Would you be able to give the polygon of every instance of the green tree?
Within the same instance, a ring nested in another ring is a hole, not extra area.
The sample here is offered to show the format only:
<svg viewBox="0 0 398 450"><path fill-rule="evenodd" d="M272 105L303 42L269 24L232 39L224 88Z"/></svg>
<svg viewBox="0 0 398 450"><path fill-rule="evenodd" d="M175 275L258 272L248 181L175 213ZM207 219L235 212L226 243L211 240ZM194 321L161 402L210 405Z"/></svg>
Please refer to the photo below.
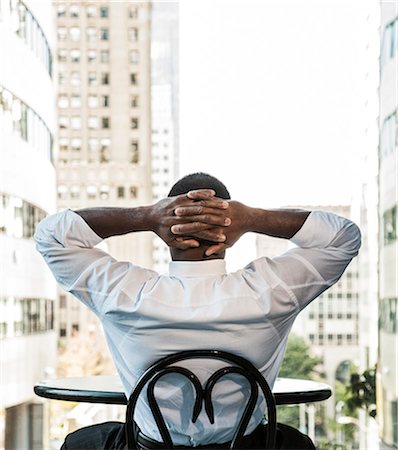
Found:
<svg viewBox="0 0 398 450"><path fill-rule="evenodd" d="M354 416L359 408L363 408L372 417L376 417L376 366L375 367L365 370L362 374L356 373L351 373L350 381L346 388L344 401L349 415Z"/></svg>
<svg viewBox="0 0 398 450"><path fill-rule="evenodd" d="M285 355L279 374L280 377L290 378L311 379L315 379L319 378L319 374L316 370L316 366L321 363L321 359L311 355L310 348L303 338L293 334L290 334ZM299 427L299 406L296 405L292 406L277 406L277 413L278 421L297 428Z"/></svg>
<svg viewBox="0 0 398 450"><path fill-rule="evenodd" d="M285 355L279 374L280 377L310 379L319 378L319 374L315 371L316 366L321 363L321 359L311 355L309 346L304 339L293 334L291 334L289 338Z"/></svg>

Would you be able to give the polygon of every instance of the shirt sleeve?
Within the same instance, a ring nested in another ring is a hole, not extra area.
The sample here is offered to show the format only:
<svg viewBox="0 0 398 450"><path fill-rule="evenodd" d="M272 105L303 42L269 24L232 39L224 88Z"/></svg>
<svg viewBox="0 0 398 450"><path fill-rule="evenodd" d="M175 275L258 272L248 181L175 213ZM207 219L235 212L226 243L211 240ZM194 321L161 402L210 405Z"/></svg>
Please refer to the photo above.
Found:
<svg viewBox="0 0 398 450"><path fill-rule="evenodd" d="M328 288L337 282L350 262L358 253L361 243L361 236L359 228L352 221L329 212L321 211L313 211L308 217L300 230L292 237L291 241L298 246L273 259L261 258L255 263L259 263L258 270L264 264L264 271L272 271L273 284L283 288L300 310L306 306Z"/></svg>
<svg viewBox="0 0 398 450"><path fill-rule="evenodd" d="M155 272L135 266L129 262L120 262L99 248L95 248L102 240L89 226L80 215L70 210L66 210L48 217L39 223L35 234L36 248L43 257L60 286L72 294L84 303L98 315L108 297L123 286L126 278L131 275L135 277L137 285L146 282Z"/></svg>

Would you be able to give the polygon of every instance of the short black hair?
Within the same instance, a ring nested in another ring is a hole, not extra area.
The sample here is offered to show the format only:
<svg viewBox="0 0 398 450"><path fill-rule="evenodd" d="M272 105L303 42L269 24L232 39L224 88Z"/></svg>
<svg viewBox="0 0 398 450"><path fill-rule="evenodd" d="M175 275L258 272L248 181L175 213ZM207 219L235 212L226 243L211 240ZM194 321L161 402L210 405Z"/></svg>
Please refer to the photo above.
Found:
<svg viewBox="0 0 398 450"><path fill-rule="evenodd" d="M171 189L168 196L171 197L184 194L192 190L201 189L213 189L216 193L216 197L228 200L231 199L230 193L224 184L219 180L215 177L206 173L202 172L199 172L191 174L185 176L176 182Z"/></svg>

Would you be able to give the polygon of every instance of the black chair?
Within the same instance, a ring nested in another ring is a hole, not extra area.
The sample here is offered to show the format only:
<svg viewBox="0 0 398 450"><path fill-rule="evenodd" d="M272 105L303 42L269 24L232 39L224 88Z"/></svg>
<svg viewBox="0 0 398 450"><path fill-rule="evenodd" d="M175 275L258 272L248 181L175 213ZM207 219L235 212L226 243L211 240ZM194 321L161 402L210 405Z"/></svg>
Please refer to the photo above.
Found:
<svg viewBox="0 0 398 450"><path fill-rule="evenodd" d="M192 417L192 423L196 421L204 404L206 413L211 424L214 424L214 413L212 401L212 391L214 386L224 375L234 373L244 376L250 385L250 395L239 423L236 427L229 449L238 449L256 404L258 396L258 386L260 386L267 404L268 433L264 449L275 449L276 429L276 411L274 398L267 382L254 365L242 357L227 352L216 350L191 350L173 354L163 358L148 368L138 381L128 401L126 415L126 439L129 450L135 449L138 430L134 420L134 413L137 401L143 388L148 384L147 391L148 402L164 444L167 449L174 449L173 443L154 394L155 385L162 376L172 373L177 373L189 379L193 385L196 393ZM172 364L189 359L202 359L204 358L222 360L231 364L214 372L207 381L204 388L195 374L186 368Z"/></svg>

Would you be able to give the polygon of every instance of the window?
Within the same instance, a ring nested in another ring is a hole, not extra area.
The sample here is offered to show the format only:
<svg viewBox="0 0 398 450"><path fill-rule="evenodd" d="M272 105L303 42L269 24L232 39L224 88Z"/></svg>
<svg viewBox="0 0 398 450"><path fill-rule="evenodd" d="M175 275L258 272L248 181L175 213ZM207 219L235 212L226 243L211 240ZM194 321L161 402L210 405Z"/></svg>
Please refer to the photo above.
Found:
<svg viewBox="0 0 398 450"><path fill-rule="evenodd" d="M89 158L89 162L93 163L94 162L98 162L99 160L99 140L96 138L89 138L88 143Z"/></svg>
<svg viewBox="0 0 398 450"><path fill-rule="evenodd" d="M102 129L109 129L110 127L110 118L108 117L102 117L101 124L102 122Z"/></svg>
<svg viewBox="0 0 398 450"><path fill-rule="evenodd" d="M104 85L108 85L109 83L109 73L102 73L101 76L101 84Z"/></svg>
<svg viewBox="0 0 398 450"><path fill-rule="evenodd" d="M134 199L137 198L138 192L138 188L135 186L131 186L130 189L130 198Z"/></svg>
<svg viewBox="0 0 398 450"><path fill-rule="evenodd" d="M384 212L383 217L383 231L384 245L389 245L397 239L397 206L395 205L394 207Z"/></svg>
<svg viewBox="0 0 398 450"><path fill-rule="evenodd" d="M109 55L109 50L101 50L100 53L100 59L101 63L109 63L110 58Z"/></svg>
<svg viewBox="0 0 398 450"><path fill-rule="evenodd" d="M70 192L71 199L78 199L80 195L80 187L76 185L74 186L72 186Z"/></svg>
<svg viewBox="0 0 398 450"><path fill-rule="evenodd" d="M81 106L81 99L80 95L72 95L70 99L70 107L73 108L80 108Z"/></svg>
<svg viewBox="0 0 398 450"><path fill-rule="evenodd" d="M71 147L73 151L79 151L81 150L82 142L81 138L75 138L71 139Z"/></svg>
<svg viewBox="0 0 398 450"><path fill-rule="evenodd" d="M130 6L129 11L129 18L133 19L137 19L138 17L138 7L134 6Z"/></svg>
<svg viewBox="0 0 398 450"><path fill-rule="evenodd" d="M138 118L131 118L130 125L131 129L138 129Z"/></svg>
<svg viewBox="0 0 398 450"><path fill-rule="evenodd" d="M61 309L65 309L66 307L66 295L60 295L59 299L60 301L60 307Z"/></svg>
<svg viewBox="0 0 398 450"><path fill-rule="evenodd" d="M74 129L81 129L81 118L78 116L72 116L71 119L70 124L71 122L71 128Z"/></svg>
<svg viewBox="0 0 398 450"><path fill-rule="evenodd" d="M107 6L104 6L100 7L100 17L103 18L108 18L109 14L109 10Z"/></svg>
<svg viewBox="0 0 398 450"><path fill-rule="evenodd" d="M89 72L88 75L88 85L89 85L93 86L97 84L97 76L95 72Z"/></svg>
<svg viewBox="0 0 398 450"><path fill-rule="evenodd" d="M130 98L130 106L133 108L138 107L138 96L136 95L131 95Z"/></svg>
<svg viewBox="0 0 398 450"><path fill-rule="evenodd" d="M80 40L80 28L76 27L71 27L69 30L70 39L75 42Z"/></svg>
<svg viewBox="0 0 398 450"><path fill-rule="evenodd" d="M137 140L132 140L130 144L130 163L137 164L139 161L139 144Z"/></svg>
<svg viewBox="0 0 398 450"><path fill-rule="evenodd" d="M89 116L88 119L88 128L91 129L98 129L99 121L98 122L98 117L94 116Z"/></svg>
<svg viewBox="0 0 398 450"><path fill-rule="evenodd" d="M59 200L60 199L66 199L68 190L66 186L62 185L59 185L57 191Z"/></svg>
<svg viewBox="0 0 398 450"><path fill-rule="evenodd" d="M70 82L72 86L79 86L81 82L80 76L80 72L79 72L73 71L75 72L71 72L71 77Z"/></svg>
<svg viewBox="0 0 398 450"><path fill-rule="evenodd" d="M51 77L51 64L52 56L43 30L39 23L29 9L25 6L25 2L21 0L4 0L0 2L0 15L1 17L2 7L4 12L7 11L7 15L5 24L9 24L10 31L15 33L20 39L22 39L29 48L46 68ZM59 40L66 40L66 27L60 27L60 31L58 33ZM66 9L63 3L63 8L59 10L60 17L65 14Z"/></svg>
<svg viewBox="0 0 398 450"><path fill-rule="evenodd" d="M68 148L69 140L66 138L60 138L59 141L59 150L63 152L68 150Z"/></svg>
<svg viewBox="0 0 398 450"><path fill-rule="evenodd" d="M69 104L69 100L67 96L66 95L62 95L58 97L58 107L62 109L68 108Z"/></svg>
<svg viewBox="0 0 398 450"><path fill-rule="evenodd" d="M132 64L138 64L139 60L139 51L137 50L131 50L129 53L129 62Z"/></svg>
<svg viewBox="0 0 398 450"><path fill-rule="evenodd" d="M96 198L97 192L97 187L93 185L89 185L91 186L87 186L87 196L89 199L93 199Z"/></svg>
<svg viewBox="0 0 398 450"><path fill-rule="evenodd" d="M65 85L67 82L67 76L65 72L61 71L58 74L58 84L61 85Z"/></svg>
<svg viewBox="0 0 398 450"><path fill-rule="evenodd" d="M58 61L61 62L67 62L67 50L63 49L59 49L58 52Z"/></svg>
<svg viewBox="0 0 398 450"><path fill-rule="evenodd" d="M134 73L131 73L130 76L130 83L133 85L137 85L138 83L138 74Z"/></svg>
<svg viewBox="0 0 398 450"><path fill-rule="evenodd" d="M384 65L391 59L394 58L395 52L397 51L398 43L398 19L395 19L394 21L388 24L385 28L383 33L383 37L381 42L380 61L380 66L382 71Z"/></svg>
<svg viewBox="0 0 398 450"><path fill-rule="evenodd" d="M66 8L65 4L58 4L57 7L57 17L65 17L66 15Z"/></svg>
<svg viewBox="0 0 398 450"><path fill-rule="evenodd" d="M110 106L109 97L108 95L102 95L101 98L101 106L104 107L108 107Z"/></svg>
<svg viewBox="0 0 398 450"><path fill-rule="evenodd" d="M96 41L97 36L97 32L96 28L92 27L88 27L86 31L87 35L87 39L89 42L93 42Z"/></svg>
<svg viewBox="0 0 398 450"><path fill-rule="evenodd" d="M102 138L100 142L100 152L99 159L101 163L109 162L110 154L110 146L111 142L109 138Z"/></svg>
<svg viewBox="0 0 398 450"><path fill-rule="evenodd" d="M72 4L69 9L70 13L70 17L74 18L78 18L79 16L79 6L76 4Z"/></svg>
<svg viewBox="0 0 398 450"><path fill-rule="evenodd" d="M95 50L88 50L87 55L87 60L89 64L97 62L96 61L97 55L97 51Z"/></svg>
<svg viewBox="0 0 398 450"><path fill-rule="evenodd" d="M342 342L343 338L342 334L337 334L337 345L342 345Z"/></svg>
<svg viewBox="0 0 398 450"><path fill-rule="evenodd" d="M86 16L89 18L96 17L97 11L97 10L96 6L92 5L88 5L86 8Z"/></svg>
<svg viewBox="0 0 398 450"><path fill-rule="evenodd" d="M136 28L130 28L128 32L128 37L130 42L136 42L138 39L138 29Z"/></svg>
<svg viewBox="0 0 398 450"><path fill-rule="evenodd" d="M98 106L98 97L95 95L89 95L88 98L88 107L91 108L97 108Z"/></svg>
<svg viewBox="0 0 398 450"><path fill-rule="evenodd" d="M117 189L117 197L120 198L124 198L125 196L125 190L124 186L119 186Z"/></svg>
<svg viewBox="0 0 398 450"><path fill-rule="evenodd" d="M396 111L393 113L384 120L380 136L380 154L382 160L394 152L397 146L397 113Z"/></svg>
<svg viewBox="0 0 398 450"><path fill-rule="evenodd" d="M69 127L69 118L66 116L59 116L58 122L60 130L61 129L65 129Z"/></svg>
<svg viewBox="0 0 398 450"><path fill-rule="evenodd" d="M102 185L100 188L100 199L104 200L109 198L109 186L105 185Z"/></svg>
<svg viewBox="0 0 398 450"><path fill-rule="evenodd" d="M24 140L46 157L52 161L52 135L40 116L23 102L6 89L0 86L0 120L1 126L6 132L11 133ZM61 119L61 125L67 126L67 119Z"/></svg>
<svg viewBox="0 0 398 450"><path fill-rule="evenodd" d="M107 28L101 28L100 31L100 39L104 41L108 41L109 39L109 29Z"/></svg>
<svg viewBox="0 0 398 450"><path fill-rule="evenodd" d="M71 62L76 63L80 62L80 50L76 49L72 50L71 49L70 56Z"/></svg>
<svg viewBox="0 0 398 450"><path fill-rule="evenodd" d="M57 32L58 40L60 41L62 41L66 40L67 34L67 29L64 27L58 27Z"/></svg>

